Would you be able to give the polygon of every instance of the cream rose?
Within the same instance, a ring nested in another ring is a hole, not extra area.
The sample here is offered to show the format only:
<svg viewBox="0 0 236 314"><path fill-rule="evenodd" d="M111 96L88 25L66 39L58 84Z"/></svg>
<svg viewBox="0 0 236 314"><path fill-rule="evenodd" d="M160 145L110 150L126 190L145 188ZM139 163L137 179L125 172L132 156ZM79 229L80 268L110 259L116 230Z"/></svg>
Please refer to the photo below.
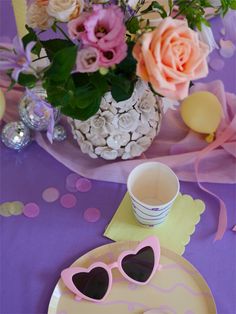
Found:
<svg viewBox="0 0 236 314"><path fill-rule="evenodd" d="M62 22L67 22L73 18L77 17L82 11L83 10L84 2L83 0L49 0L48 4L47 9L48 14L53 17Z"/></svg>
<svg viewBox="0 0 236 314"><path fill-rule="evenodd" d="M38 28L44 30L49 29L52 25L55 19L48 15L46 8L46 6L39 5L36 3L32 3L29 8L27 14L27 23L30 27L34 28Z"/></svg>
<svg viewBox="0 0 236 314"><path fill-rule="evenodd" d="M190 80L197 79L204 77L208 74L207 57L209 53L209 49L207 45L200 41L197 33L188 27L187 22L183 20L179 20L168 17L161 21L154 31L147 33L145 33L135 45L133 51L134 58L138 61L137 68L137 75L141 77L144 80L150 82L154 90L158 93L172 99L184 99L188 94Z"/></svg>

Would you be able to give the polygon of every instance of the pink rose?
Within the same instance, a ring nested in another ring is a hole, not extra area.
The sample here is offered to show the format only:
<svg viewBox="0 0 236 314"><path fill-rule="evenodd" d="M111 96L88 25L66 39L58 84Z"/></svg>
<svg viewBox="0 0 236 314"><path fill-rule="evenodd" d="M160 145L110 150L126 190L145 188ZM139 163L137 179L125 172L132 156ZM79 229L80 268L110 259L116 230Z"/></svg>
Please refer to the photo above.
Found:
<svg viewBox="0 0 236 314"><path fill-rule="evenodd" d="M79 72L83 73L88 72L94 72L98 70L99 66L98 67L99 56L99 52L96 48L92 47L86 47L88 48L84 48L78 51L77 55L76 66L76 71Z"/></svg>
<svg viewBox="0 0 236 314"><path fill-rule="evenodd" d="M133 55L137 62L137 75L141 77L144 80L150 82L155 91L160 94L169 98L176 99L184 99L188 94L190 80L197 79L204 77L208 74L207 57L209 53L209 49L207 45L200 41L196 32L189 28L186 21L173 19L169 17L161 21L158 26L154 31L144 34L141 38L135 45L133 51Z"/></svg>

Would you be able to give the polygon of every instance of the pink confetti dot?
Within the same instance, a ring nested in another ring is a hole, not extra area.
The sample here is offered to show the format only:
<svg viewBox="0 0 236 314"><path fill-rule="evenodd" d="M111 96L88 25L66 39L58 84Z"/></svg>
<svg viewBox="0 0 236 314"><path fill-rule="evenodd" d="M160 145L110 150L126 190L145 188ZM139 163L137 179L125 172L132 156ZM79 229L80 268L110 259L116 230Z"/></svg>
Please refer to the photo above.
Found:
<svg viewBox="0 0 236 314"><path fill-rule="evenodd" d="M76 205L77 201L76 197L72 194L68 193L66 194L65 194L60 198L60 202L63 207L66 208L72 208Z"/></svg>
<svg viewBox="0 0 236 314"><path fill-rule="evenodd" d="M29 203L24 206L23 212L26 217L33 218L38 216L40 211L40 210L39 206L35 203Z"/></svg>
<svg viewBox="0 0 236 314"><path fill-rule="evenodd" d="M66 189L70 192L77 192L76 184L77 180L81 177L79 175L75 173L73 173L69 174L66 178Z"/></svg>
<svg viewBox="0 0 236 314"><path fill-rule="evenodd" d="M79 192L87 192L92 188L92 184L91 181L85 178L82 178L78 179L76 183L76 187Z"/></svg>
<svg viewBox="0 0 236 314"><path fill-rule="evenodd" d="M87 208L84 212L84 219L88 222L96 222L100 219L101 215L101 213L99 209L97 208Z"/></svg>
<svg viewBox="0 0 236 314"><path fill-rule="evenodd" d="M47 202L52 203L50 202L54 202L59 198L59 194L60 195L58 190L57 189L53 187L48 187L50 188L45 189L42 194L42 198Z"/></svg>
<svg viewBox="0 0 236 314"><path fill-rule="evenodd" d="M220 42L220 47L221 47L219 51L220 55L225 58L230 58L234 55L235 49L235 47L232 41L228 40L225 40L221 39Z"/></svg>
<svg viewBox="0 0 236 314"><path fill-rule="evenodd" d="M213 58L215 59L210 60L209 65L210 66L212 70L219 71L223 69L225 63L222 59L218 58Z"/></svg>

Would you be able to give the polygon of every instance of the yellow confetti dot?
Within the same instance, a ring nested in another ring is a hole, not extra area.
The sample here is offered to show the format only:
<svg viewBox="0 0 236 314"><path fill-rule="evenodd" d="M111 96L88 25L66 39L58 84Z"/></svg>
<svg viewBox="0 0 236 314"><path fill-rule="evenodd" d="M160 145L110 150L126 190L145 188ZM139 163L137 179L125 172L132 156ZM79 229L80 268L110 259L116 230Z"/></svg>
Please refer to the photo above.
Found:
<svg viewBox="0 0 236 314"><path fill-rule="evenodd" d="M5 216L3 217L7 217L11 216L10 210L9 212L10 206L11 204L8 202L1 204L0 207L0 215Z"/></svg>
<svg viewBox="0 0 236 314"><path fill-rule="evenodd" d="M13 215L21 215L23 212L24 205L23 203L19 201L14 201L16 202L12 202L10 207L9 212Z"/></svg>

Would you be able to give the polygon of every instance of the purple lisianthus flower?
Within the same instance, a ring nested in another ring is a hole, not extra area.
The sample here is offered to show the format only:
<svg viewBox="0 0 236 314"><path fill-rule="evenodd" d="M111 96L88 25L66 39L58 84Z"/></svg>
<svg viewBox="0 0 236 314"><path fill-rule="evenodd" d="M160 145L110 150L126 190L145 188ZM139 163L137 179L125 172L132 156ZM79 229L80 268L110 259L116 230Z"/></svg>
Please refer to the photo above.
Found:
<svg viewBox="0 0 236 314"><path fill-rule="evenodd" d="M77 55L76 66L76 71L83 73L90 72L94 72L98 70L99 66L98 64L99 60L100 54L98 49L93 47L86 47L88 48L84 48L78 51Z"/></svg>
<svg viewBox="0 0 236 314"><path fill-rule="evenodd" d="M124 43L119 46L112 48L114 49L110 49L103 51L101 49L100 54L99 66L102 67L110 67L115 64L119 64L124 58L127 54L127 47L126 43Z"/></svg>
<svg viewBox="0 0 236 314"><path fill-rule="evenodd" d="M84 36L86 36L86 32L85 30L84 23L86 20L90 15L90 13L86 12L85 12L78 17L79 18L73 19L67 24L68 28L68 32L69 36L72 40L76 40L80 39Z"/></svg>
<svg viewBox="0 0 236 314"><path fill-rule="evenodd" d="M94 47L99 50L100 56L99 66L105 67L109 67L122 61L127 56L127 45L125 39L126 29L124 23L124 14L118 6L112 5L106 8L99 4L97 5L93 5L93 11L90 13L85 12L77 18L68 23L68 29L69 35L72 40L78 39L83 43L81 45Z"/></svg>
<svg viewBox="0 0 236 314"><path fill-rule="evenodd" d="M84 22L84 26L86 31L86 38L85 36L82 38L83 42L87 42L88 44L92 44L103 50L111 49L120 45L125 42L125 37L126 29L124 25L124 14L118 6L112 5L108 8L104 9L101 5L93 5L93 11L89 18Z"/></svg>
<svg viewBox="0 0 236 314"><path fill-rule="evenodd" d="M14 80L17 81L20 73L28 71L30 69L31 59L31 51L35 44L35 42L31 42L27 45L25 50L21 40L17 35L13 40L13 50L4 50L0 51L0 70L13 70L11 75Z"/></svg>

